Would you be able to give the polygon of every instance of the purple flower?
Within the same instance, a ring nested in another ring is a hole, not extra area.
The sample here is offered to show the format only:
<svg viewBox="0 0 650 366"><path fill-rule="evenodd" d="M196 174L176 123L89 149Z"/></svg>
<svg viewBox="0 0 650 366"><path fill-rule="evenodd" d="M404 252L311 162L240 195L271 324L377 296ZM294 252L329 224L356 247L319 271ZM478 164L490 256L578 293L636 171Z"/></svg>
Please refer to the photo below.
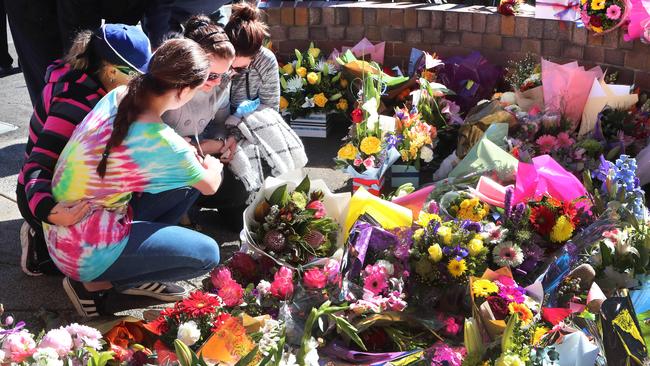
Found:
<svg viewBox="0 0 650 366"><path fill-rule="evenodd" d="M524 203L518 203L515 207L513 214L512 220L514 224L520 223L523 217L523 215L525 211L525 207L526 207Z"/></svg>
<svg viewBox="0 0 650 366"><path fill-rule="evenodd" d="M438 214L439 212L439 206L436 201L431 201L429 204L428 208L428 212L431 213Z"/></svg>
<svg viewBox="0 0 650 366"><path fill-rule="evenodd" d="M512 207L513 189L510 187L506 189L504 201L505 214L505 218L507 219L511 218L512 211Z"/></svg>
<svg viewBox="0 0 650 366"><path fill-rule="evenodd" d="M396 147L401 141L403 137L392 134L388 134L385 139L385 143L386 143L388 149Z"/></svg>

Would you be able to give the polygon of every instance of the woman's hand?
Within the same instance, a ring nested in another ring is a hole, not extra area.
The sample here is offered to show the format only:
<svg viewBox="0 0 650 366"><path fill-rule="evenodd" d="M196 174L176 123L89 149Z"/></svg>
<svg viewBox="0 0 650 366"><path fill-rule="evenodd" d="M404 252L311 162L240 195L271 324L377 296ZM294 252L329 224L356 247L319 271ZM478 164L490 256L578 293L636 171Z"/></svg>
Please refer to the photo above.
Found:
<svg viewBox="0 0 650 366"><path fill-rule="evenodd" d="M202 162L203 167L207 170L211 171L215 171L219 173L223 170L223 165L218 159L213 156L208 154L204 158Z"/></svg>
<svg viewBox="0 0 650 366"><path fill-rule="evenodd" d="M236 150L237 144L237 140L232 136L226 140L226 141L220 152L222 154L221 155L220 159L222 163L229 163L233 158Z"/></svg>
<svg viewBox="0 0 650 366"><path fill-rule="evenodd" d="M48 216L48 221L55 225L62 226L70 226L77 223L83 219L90 209L90 204L86 201L70 205L71 204L58 203L53 208Z"/></svg>

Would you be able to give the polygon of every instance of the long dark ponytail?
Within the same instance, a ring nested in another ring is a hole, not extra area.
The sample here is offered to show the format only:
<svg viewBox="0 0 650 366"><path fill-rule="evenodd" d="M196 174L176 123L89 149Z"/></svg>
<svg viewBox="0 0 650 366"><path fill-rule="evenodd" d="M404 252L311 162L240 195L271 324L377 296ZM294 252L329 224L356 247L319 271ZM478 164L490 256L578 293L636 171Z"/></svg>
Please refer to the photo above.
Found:
<svg viewBox="0 0 650 366"><path fill-rule="evenodd" d="M171 39L162 44L154 54L149 64L148 73L136 76L129 82L127 93L120 102L113 124L113 129L97 168L97 172L102 179L106 175L107 159L112 149L120 146L126 137L132 123L148 108L150 97L155 95L160 96L171 90L176 90L180 94L184 88L196 88L205 82L209 72L209 63L207 55L196 42L185 39Z"/></svg>

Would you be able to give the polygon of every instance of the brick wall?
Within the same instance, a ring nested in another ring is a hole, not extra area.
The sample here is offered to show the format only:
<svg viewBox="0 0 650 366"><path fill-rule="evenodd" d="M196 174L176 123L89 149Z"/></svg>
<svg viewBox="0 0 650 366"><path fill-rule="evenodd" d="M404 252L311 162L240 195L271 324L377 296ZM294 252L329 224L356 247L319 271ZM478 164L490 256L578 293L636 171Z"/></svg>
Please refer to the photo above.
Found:
<svg viewBox="0 0 650 366"><path fill-rule="evenodd" d="M278 53L279 58L287 60L292 56L295 48L306 48L311 40L325 52L329 53L334 48L343 45L352 46L365 36L371 41L386 41L385 61L387 65L406 66L411 48L415 47L438 54L442 57L467 54L473 50L478 50L492 62L503 65L512 58L520 58L528 52L559 62L578 60L584 66L600 65L612 72L618 70L621 83L633 83L645 90L650 90L650 46L637 41L625 42L620 29L601 36L596 36L572 23L536 19L530 14L507 17L497 14L493 8L481 6L465 6L453 4L437 5L426 4L334 1L308 1L296 3L292 1L270 1L265 4L266 20L269 25L274 48Z"/></svg>

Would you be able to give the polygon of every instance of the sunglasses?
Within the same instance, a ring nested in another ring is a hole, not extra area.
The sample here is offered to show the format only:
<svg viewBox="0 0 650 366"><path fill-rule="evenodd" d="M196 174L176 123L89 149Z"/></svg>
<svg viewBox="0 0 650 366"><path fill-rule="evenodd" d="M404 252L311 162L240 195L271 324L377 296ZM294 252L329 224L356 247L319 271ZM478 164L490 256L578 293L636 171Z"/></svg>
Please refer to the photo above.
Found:
<svg viewBox="0 0 650 366"><path fill-rule="evenodd" d="M231 70L229 70L223 73L209 73L207 80L210 81L214 81L218 79L222 80L227 77L230 76L231 72Z"/></svg>
<svg viewBox="0 0 650 366"><path fill-rule="evenodd" d="M232 67L232 69L235 73L240 74L245 73L249 71L248 66L244 66L246 67Z"/></svg>
<svg viewBox="0 0 650 366"><path fill-rule="evenodd" d="M127 66L115 66L116 69L122 73L130 77L132 77L138 75L138 72L131 68Z"/></svg>

